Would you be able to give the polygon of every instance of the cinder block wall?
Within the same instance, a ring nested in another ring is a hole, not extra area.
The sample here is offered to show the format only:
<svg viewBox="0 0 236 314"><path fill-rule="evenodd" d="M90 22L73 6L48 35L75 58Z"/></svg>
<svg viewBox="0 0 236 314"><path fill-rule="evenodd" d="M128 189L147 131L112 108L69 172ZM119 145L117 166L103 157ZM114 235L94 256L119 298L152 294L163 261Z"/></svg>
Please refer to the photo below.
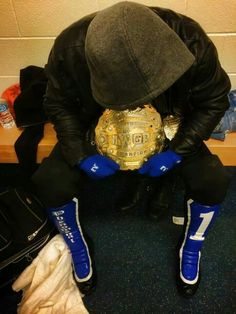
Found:
<svg viewBox="0 0 236 314"><path fill-rule="evenodd" d="M48 54L55 38L62 30L73 22L90 13L104 8L120 1L114 0L0 0L0 93L7 87L19 81L19 70L29 65L35 65L43 67L47 61ZM164 7L172 9L178 12L189 16L198 21L209 35L217 47L222 65L229 75L232 83L232 88L236 88L236 0L145 0L135 0L146 5Z"/></svg>

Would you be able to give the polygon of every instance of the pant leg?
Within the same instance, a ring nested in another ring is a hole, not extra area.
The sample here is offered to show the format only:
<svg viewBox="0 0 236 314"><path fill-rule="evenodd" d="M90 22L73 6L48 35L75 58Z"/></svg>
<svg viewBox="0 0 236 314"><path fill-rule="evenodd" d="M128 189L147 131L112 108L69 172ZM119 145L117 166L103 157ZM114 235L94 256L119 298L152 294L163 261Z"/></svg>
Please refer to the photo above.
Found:
<svg viewBox="0 0 236 314"><path fill-rule="evenodd" d="M185 184L186 190L186 195L187 199L192 199L197 202L201 204L208 205L213 205L222 203L226 195L228 187L230 180L230 176L228 172L221 162L218 156L212 154L208 149L204 143L198 155L197 155L192 158L186 158L183 162L178 168L178 172L182 178Z"/></svg>
<svg viewBox="0 0 236 314"><path fill-rule="evenodd" d="M52 152L49 157L45 158L42 163L38 169L33 175L31 179L33 184L33 189L36 194L43 204L47 207L57 207L63 205L67 203L73 199L73 197L78 196L79 191L83 180L83 175L81 171L76 167L72 167L67 164L61 152L59 144L56 144Z"/></svg>
<svg viewBox="0 0 236 314"><path fill-rule="evenodd" d="M95 282L93 272L92 261L79 219L79 208L78 195L83 183L83 173L76 167L70 167L64 159L60 149L60 146L57 144L48 158L44 160L39 168L32 177L33 187L34 191L43 203L46 208L47 214L55 225L65 241L71 253L75 281L81 293L85 295L90 294L94 288Z"/></svg>

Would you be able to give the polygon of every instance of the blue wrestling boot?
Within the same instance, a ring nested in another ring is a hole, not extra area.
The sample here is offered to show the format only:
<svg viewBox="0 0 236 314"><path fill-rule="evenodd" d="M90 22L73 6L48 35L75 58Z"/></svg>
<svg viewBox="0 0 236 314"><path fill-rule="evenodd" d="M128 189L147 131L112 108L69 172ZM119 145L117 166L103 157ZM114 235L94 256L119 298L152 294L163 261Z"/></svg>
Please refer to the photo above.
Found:
<svg viewBox="0 0 236 314"><path fill-rule="evenodd" d="M218 214L220 206L218 205L208 206L199 204L191 200L188 203L188 219L183 243L179 252L179 271L177 281L177 287L182 296L189 298L193 296L196 292L198 288L200 281L200 267L201 249L204 241L215 219Z"/></svg>
<svg viewBox="0 0 236 314"><path fill-rule="evenodd" d="M78 199L73 197L73 200L65 205L57 208L51 208L47 209L48 214L62 236L66 243L71 253L73 265L74 273L74 277L77 285L81 293L85 295L89 294L94 290L95 286L95 282L93 274L92 264L89 252L89 250L82 231L79 220L78 205Z"/></svg>

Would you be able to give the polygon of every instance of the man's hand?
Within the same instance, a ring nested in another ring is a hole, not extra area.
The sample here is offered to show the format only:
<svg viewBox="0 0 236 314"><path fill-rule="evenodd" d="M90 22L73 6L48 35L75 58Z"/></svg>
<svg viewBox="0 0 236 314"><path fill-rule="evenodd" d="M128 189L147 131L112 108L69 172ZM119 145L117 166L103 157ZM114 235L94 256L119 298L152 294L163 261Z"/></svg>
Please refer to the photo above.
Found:
<svg viewBox="0 0 236 314"><path fill-rule="evenodd" d="M138 171L141 174L146 174L151 177L159 177L172 168L177 164L181 162L182 158L181 156L170 150L167 150L167 151L156 154L149 158Z"/></svg>
<svg viewBox="0 0 236 314"><path fill-rule="evenodd" d="M81 161L79 165L80 168L87 173L87 175L94 179L100 179L114 174L120 167L117 163L109 158L102 155L97 154L88 157Z"/></svg>

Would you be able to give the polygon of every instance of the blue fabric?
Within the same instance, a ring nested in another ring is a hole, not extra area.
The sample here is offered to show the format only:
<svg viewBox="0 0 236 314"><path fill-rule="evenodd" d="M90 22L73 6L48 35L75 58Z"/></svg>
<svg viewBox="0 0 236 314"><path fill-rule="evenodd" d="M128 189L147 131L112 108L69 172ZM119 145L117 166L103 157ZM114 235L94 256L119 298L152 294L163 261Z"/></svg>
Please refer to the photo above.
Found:
<svg viewBox="0 0 236 314"><path fill-rule="evenodd" d="M181 162L182 158L181 156L170 150L167 150L167 151L156 154L150 157L147 162L145 162L141 168L137 171L141 174L146 174L151 177L159 177L172 168L177 164Z"/></svg>
<svg viewBox="0 0 236 314"><path fill-rule="evenodd" d="M80 162L79 166L82 170L86 172L88 176L94 179L98 179L106 177L114 174L120 167L117 163L109 158L102 155L96 154L97 155L93 155L86 158L81 162Z"/></svg>
<svg viewBox="0 0 236 314"><path fill-rule="evenodd" d="M230 106L228 110L227 110L219 123L214 130L211 135L211 138L224 141L227 133L234 132L236 131L236 90L232 90L229 94L228 97Z"/></svg>
<svg viewBox="0 0 236 314"><path fill-rule="evenodd" d="M188 208L188 223L186 229L185 239L182 245L180 252L182 262L181 263L181 270L183 278L191 282L197 279L198 274L198 270L200 259L200 253L204 240L207 235L219 212L220 205L207 206L192 202Z"/></svg>
<svg viewBox="0 0 236 314"><path fill-rule="evenodd" d="M74 268L75 276L78 281L84 281L89 279L92 275L91 259L90 258L88 248L84 238L82 232L79 222L78 211L78 201L75 197L72 201L63 206L56 208L48 208L47 211L50 218L53 222L62 236L66 243L71 253Z"/></svg>

